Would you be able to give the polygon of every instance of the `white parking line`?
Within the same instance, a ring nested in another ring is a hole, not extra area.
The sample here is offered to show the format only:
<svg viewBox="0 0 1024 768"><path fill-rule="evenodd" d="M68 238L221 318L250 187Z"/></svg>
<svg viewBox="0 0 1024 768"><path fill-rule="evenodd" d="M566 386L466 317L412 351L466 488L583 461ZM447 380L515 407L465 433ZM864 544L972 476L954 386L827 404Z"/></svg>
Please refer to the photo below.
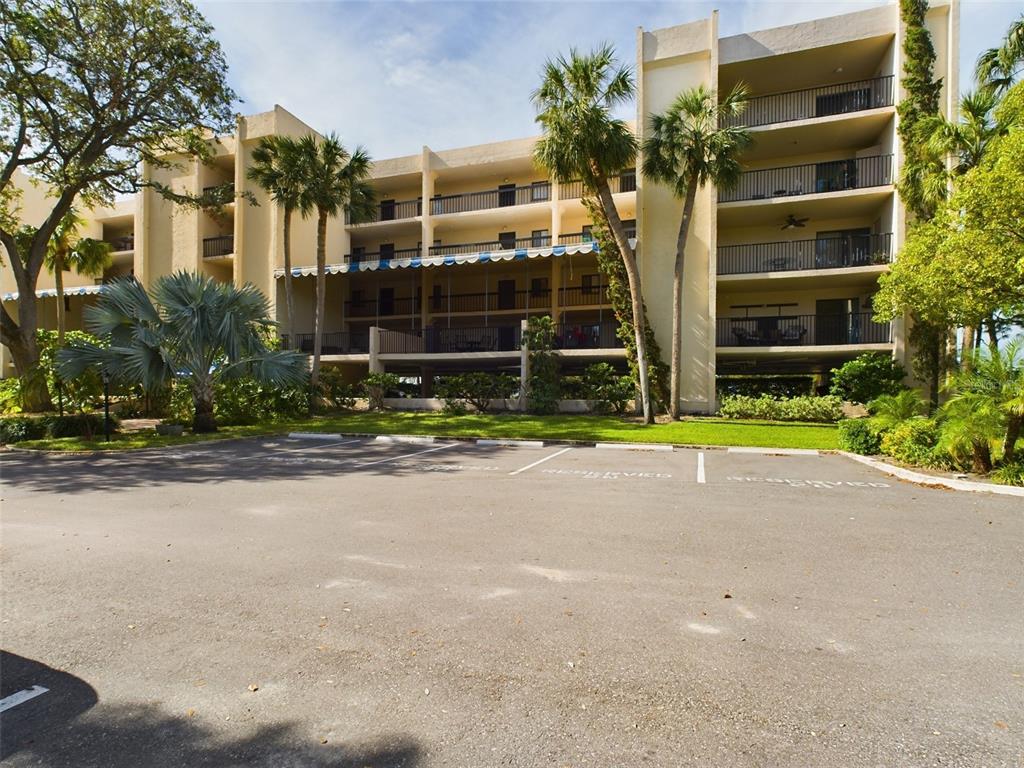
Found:
<svg viewBox="0 0 1024 768"><path fill-rule="evenodd" d="M45 693L50 689L35 684L31 688L19 691L0 700L0 713L5 711Z"/></svg>
<svg viewBox="0 0 1024 768"><path fill-rule="evenodd" d="M512 476L517 475L541 464L567 452L573 448L571 446L560 450L523 467L508 473Z"/></svg>
<svg viewBox="0 0 1024 768"><path fill-rule="evenodd" d="M354 465L357 468L362 468L409 458L453 447L460 443L451 443L438 446L421 451L359 464Z"/></svg>
<svg viewBox="0 0 1024 768"><path fill-rule="evenodd" d="M237 461L244 461L261 460L270 458L274 458L281 454L299 453L314 450L319 450L325 448L359 442L359 438L320 443L289 449L277 450L271 455L264 454L257 456L242 457Z"/></svg>
<svg viewBox="0 0 1024 768"><path fill-rule="evenodd" d="M703 451L698 453L697 470L697 478L696 480L698 484L706 484L705 469L705 460Z"/></svg>

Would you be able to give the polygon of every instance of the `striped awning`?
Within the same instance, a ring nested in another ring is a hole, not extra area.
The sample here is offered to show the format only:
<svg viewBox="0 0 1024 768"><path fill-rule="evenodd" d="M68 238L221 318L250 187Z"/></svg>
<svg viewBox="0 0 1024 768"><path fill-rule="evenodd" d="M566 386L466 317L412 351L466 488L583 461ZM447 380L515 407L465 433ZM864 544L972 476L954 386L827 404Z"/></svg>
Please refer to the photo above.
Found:
<svg viewBox="0 0 1024 768"><path fill-rule="evenodd" d="M427 267L447 266L465 264L511 261L594 252L599 250L597 242L588 242L579 244L550 246L535 248L431 255L425 258L420 257L385 259L370 261L363 261L353 264L326 264L326 274L341 274L356 272ZM292 277L311 276L316 274L316 266L305 266L292 268ZM275 277L283 277L284 269L275 269Z"/></svg>
<svg viewBox="0 0 1024 768"><path fill-rule="evenodd" d="M64 288L64 296L75 296L94 295L104 292L106 286L102 285L90 285L66 288ZM47 298L56 297L57 293L56 289L41 289L36 291L36 298ZM18 292L4 293L0 298L4 301L15 301L20 297Z"/></svg>

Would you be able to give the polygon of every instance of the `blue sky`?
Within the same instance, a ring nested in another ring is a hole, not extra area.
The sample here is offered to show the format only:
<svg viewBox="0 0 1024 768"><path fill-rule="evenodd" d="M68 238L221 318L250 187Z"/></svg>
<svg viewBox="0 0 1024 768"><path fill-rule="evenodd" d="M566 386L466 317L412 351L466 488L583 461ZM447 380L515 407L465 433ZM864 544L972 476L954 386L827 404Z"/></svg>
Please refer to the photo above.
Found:
<svg viewBox="0 0 1024 768"><path fill-rule="evenodd" d="M376 158L419 152L423 144L442 149L536 134L529 98L544 59L573 45L584 49L605 40L612 41L625 61L634 61L636 26L653 29L705 18L716 6L720 11L720 32L727 35L886 4L875 0L667 2L628 1L608 2L259 2L214 0L199 3L224 47L230 69L230 81L244 102L239 108L244 113L263 111L278 103L321 132L337 131L349 145L364 144ZM996 44L1023 6L1018 0L963 0L961 16L961 82L968 83L978 52Z"/></svg>

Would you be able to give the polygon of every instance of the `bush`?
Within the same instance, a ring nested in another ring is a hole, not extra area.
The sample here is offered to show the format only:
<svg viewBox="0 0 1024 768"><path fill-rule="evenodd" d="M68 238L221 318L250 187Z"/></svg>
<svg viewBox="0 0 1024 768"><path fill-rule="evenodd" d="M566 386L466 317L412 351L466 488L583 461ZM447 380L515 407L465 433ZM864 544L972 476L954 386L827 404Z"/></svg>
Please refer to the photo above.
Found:
<svg viewBox="0 0 1024 768"><path fill-rule="evenodd" d="M881 435L867 419L847 419L839 422L839 445L844 450L863 455L875 455L881 452Z"/></svg>
<svg viewBox="0 0 1024 768"><path fill-rule="evenodd" d="M371 373L361 383L368 400L370 410L383 410L384 406L383 400L390 395L400 391L400 380L398 376L391 373Z"/></svg>
<svg viewBox="0 0 1024 768"><path fill-rule="evenodd" d="M926 415L928 409L927 404L916 391L905 389L894 395L882 395L866 404L871 415L871 422L875 429L880 433L888 430L909 419Z"/></svg>
<svg viewBox="0 0 1024 768"><path fill-rule="evenodd" d="M471 404L479 413L487 413L493 400L507 401L517 391L519 384L518 378L508 374L495 374L484 372L473 372L446 377L439 387L439 394L452 406L448 413L457 413L457 403L461 403L465 413L465 404Z"/></svg>
<svg viewBox="0 0 1024 768"><path fill-rule="evenodd" d="M22 406L20 382L18 378L12 376L0 380L0 414L5 415L17 414L22 412Z"/></svg>
<svg viewBox="0 0 1024 768"><path fill-rule="evenodd" d="M727 418L759 419L774 421L800 421L833 423L839 421L842 416L842 402L836 397L829 396L823 397L804 396L785 399L776 399L765 394L757 398L742 396L728 396L722 399L718 415Z"/></svg>
<svg viewBox="0 0 1024 768"><path fill-rule="evenodd" d="M789 398L813 394L814 377L809 375L795 376L767 375L757 376L721 376L717 378L716 386L720 397L735 395L742 395L754 397L765 395L781 398Z"/></svg>
<svg viewBox="0 0 1024 768"><path fill-rule="evenodd" d="M288 387L260 383L253 379L247 377L238 379L218 381L215 385L214 410L218 424L226 426L254 424L278 419L300 418L307 414L309 406L308 388L304 385ZM191 423L191 418L184 414L176 413L172 417L181 419L186 423ZM193 412L190 391L186 414ZM188 392L188 386L178 387Z"/></svg>
<svg viewBox="0 0 1024 768"><path fill-rule="evenodd" d="M865 353L831 371L832 377L830 388L830 394L843 400L865 404L883 395L896 395L904 388L902 381L907 375L905 369L888 355L877 353Z"/></svg>
<svg viewBox="0 0 1024 768"><path fill-rule="evenodd" d="M619 375L609 363L595 363L586 369L584 378L586 399L593 401L594 412L621 414L625 412L631 399L635 396L635 390L631 376L625 375Z"/></svg>
<svg viewBox="0 0 1024 768"><path fill-rule="evenodd" d="M915 417L900 423L884 434L881 439L881 449L883 453L902 463L919 466L940 468L949 466L950 462L946 454L938 448L940 432L938 427L933 420L921 417Z"/></svg>
<svg viewBox="0 0 1024 768"><path fill-rule="evenodd" d="M62 404L65 411L86 411L103 404L104 387L99 373L93 369L88 369L74 379L60 379L56 374L57 331L37 330L36 339L39 346L40 366L43 369L51 399L55 407ZM65 333L65 346L77 343L104 345L97 337L82 331L70 330Z"/></svg>
<svg viewBox="0 0 1024 768"><path fill-rule="evenodd" d="M9 444L24 441L44 438L47 433L47 427L45 422L42 418L22 417L0 417L0 444Z"/></svg>
<svg viewBox="0 0 1024 768"><path fill-rule="evenodd" d="M55 438L80 437L91 441L95 436L104 434L104 414L90 413L78 413L62 416L52 416L45 419L49 436ZM111 432L117 432L119 425L119 420L111 414Z"/></svg>
<svg viewBox="0 0 1024 768"><path fill-rule="evenodd" d="M1018 486L1024 486L1024 462L1019 462L1004 465L993 472L990 478L995 482L1000 484Z"/></svg>
<svg viewBox="0 0 1024 768"><path fill-rule="evenodd" d="M345 381L342 371L336 367L325 367L320 371L319 396L333 410L351 410L355 405L357 399L361 393L359 386Z"/></svg>
<svg viewBox="0 0 1024 768"><path fill-rule="evenodd" d="M530 317L522 340L529 351L530 374L527 390L529 411L538 414L551 414L558 412L558 402L560 398L560 384L557 358L553 353L555 330L551 316Z"/></svg>

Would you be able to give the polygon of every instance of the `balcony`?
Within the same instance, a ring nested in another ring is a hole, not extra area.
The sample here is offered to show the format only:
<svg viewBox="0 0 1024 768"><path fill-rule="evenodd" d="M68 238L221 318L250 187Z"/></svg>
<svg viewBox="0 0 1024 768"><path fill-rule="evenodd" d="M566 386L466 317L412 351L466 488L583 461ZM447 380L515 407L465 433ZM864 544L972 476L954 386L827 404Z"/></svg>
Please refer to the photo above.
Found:
<svg viewBox="0 0 1024 768"><path fill-rule="evenodd" d="M588 306L610 306L610 299L608 293L608 288L605 284L598 286L580 286L564 287L559 290L559 305L563 308L568 308Z"/></svg>
<svg viewBox="0 0 1024 768"><path fill-rule="evenodd" d="M594 323L562 323L555 326L554 347L559 350L581 350L620 349L624 346L617 335L618 323L613 321Z"/></svg>
<svg viewBox="0 0 1024 768"><path fill-rule="evenodd" d="M635 169L630 169L619 175L609 178L609 184L612 194L636 191L636 174ZM560 199L565 200L583 198L585 192L584 183L580 180L560 184L559 189Z"/></svg>
<svg viewBox="0 0 1024 768"><path fill-rule="evenodd" d="M517 324L449 328L443 327L433 327L408 331L379 330L379 351L381 355L400 354L516 353L521 347L521 326ZM622 344L616 335L617 323L613 322L577 324L566 323L555 326L554 347L560 351L622 349Z"/></svg>
<svg viewBox="0 0 1024 768"><path fill-rule="evenodd" d="M219 202L225 204L233 201L235 192L235 187L233 182L224 182L217 185L206 186L202 188L202 195L205 197L212 196L216 196Z"/></svg>
<svg viewBox="0 0 1024 768"><path fill-rule="evenodd" d="M202 240L204 258L217 258L230 255L234 253L233 235L220 236L205 238Z"/></svg>
<svg viewBox="0 0 1024 768"><path fill-rule="evenodd" d="M597 241L591 231L582 231L575 233L560 234L558 240L560 245L580 244L593 242ZM635 220L631 224L627 224L625 228L627 238L632 239L636 239L636 231Z"/></svg>
<svg viewBox="0 0 1024 768"><path fill-rule="evenodd" d="M113 252L125 252L134 250L134 235L129 235L112 238L106 241L110 245Z"/></svg>
<svg viewBox="0 0 1024 768"><path fill-rule="evenodd" d="M351 300L344 303L345 316L355 319L361 318L390 317L416 315L421 311L421 300L417 297L404 298L382 297L375 300Z"/></svg>
<svg viewBox="0 0 1024 768"><path fill-rule="evenodd" d="M344 255L344 263L352 265L357 265L365 262L398 259L409 259L419 257L421 252L419 248L407 248L403 249L381 250L373 252L358 252Z"/></svg>
<svg viewBox="0 0 1024 768"><path fill-rule="evenodd" d="M892 256L892 234L886 233L847 236L726 246L720 246L717 250L717 270L719 275L732 275L857 267L880 265L890 263Z"/></svg>
<svg viewBox="0 0 1024 768"><path fill-rule="evenodd" d="M334 332L324 333L322 337L322 354L326 355L347 354L367 354L369 347L369 331L352 333L346 332ZM314 334L310 333L295 334L295 349L312 355ZM291 350L289 335L282 335L282 348Z"/></svg>
<svg viewBox="0 0 1024 768"><path fill-rule="evenodd" d="M543 181L524 186L516 186L510 185L493 190L449 195L438 195L431 199L431 215L442 215L523 205L534 203L547 203L551 198L551 182Z"/></svg>
<svg viewBox="0 0 1024 768"><path fill-rule="evenodd" d="M367 224L415 218L422 215L422 203L420 199L403 201L389 200L382 200L367 220L359 222L357 224ZM345 224L351 224L350 212L345 211Z"/></svg>
<svg viewBox="0 0 1024 768"><path fill-rule="evenodd" d="M464 315L509 312L532 312L551 309L552 290L545 288L536 289L440 294L433 294L427 297L427 310L434 315ZM380 296L376 299L360 299L346 301L344 305L345 316L351 319L375 318L418 315L423 310L420 297L404 297ZM570 286L559 289L559 305L564 308L587 307L605 307L611 305L606 286Z"/></svg>
<svg viewBox="0 0 1024 768"><path fill-rule="evenodd" d="M547 235L529 237L491 241L487 241L442 245L434 245L429 248L429 255L442 255L476 253L545 247L551 245L551 238Z"/></svg>
<svg viewBox="0 0 1024 768"><path fill-rule="evenodd" d="M892 185L892 155L866 157L749 171L743 173L735 189L719 192L719 203L743 201L767 200Z"/></svg>
<svg viewBox="0 0 1024 768"><path fill-rule="evenodd" d="M871 313L847 313L849 314L778 316L731 318L718 318L716 326L716 346L721 347L773 347L875 344L890 344L890 323L875 323Z"/></svg>
<svg viewBox="0 0 1024 768"><path fill-rule="evenodd" d="M748 100L747 107L742 114L728 117L722 121L723 127L747 126L754 127L857 112L878 108L892 106L894 102L894 77L890 75L870 79L753 97Z"/></svg>

